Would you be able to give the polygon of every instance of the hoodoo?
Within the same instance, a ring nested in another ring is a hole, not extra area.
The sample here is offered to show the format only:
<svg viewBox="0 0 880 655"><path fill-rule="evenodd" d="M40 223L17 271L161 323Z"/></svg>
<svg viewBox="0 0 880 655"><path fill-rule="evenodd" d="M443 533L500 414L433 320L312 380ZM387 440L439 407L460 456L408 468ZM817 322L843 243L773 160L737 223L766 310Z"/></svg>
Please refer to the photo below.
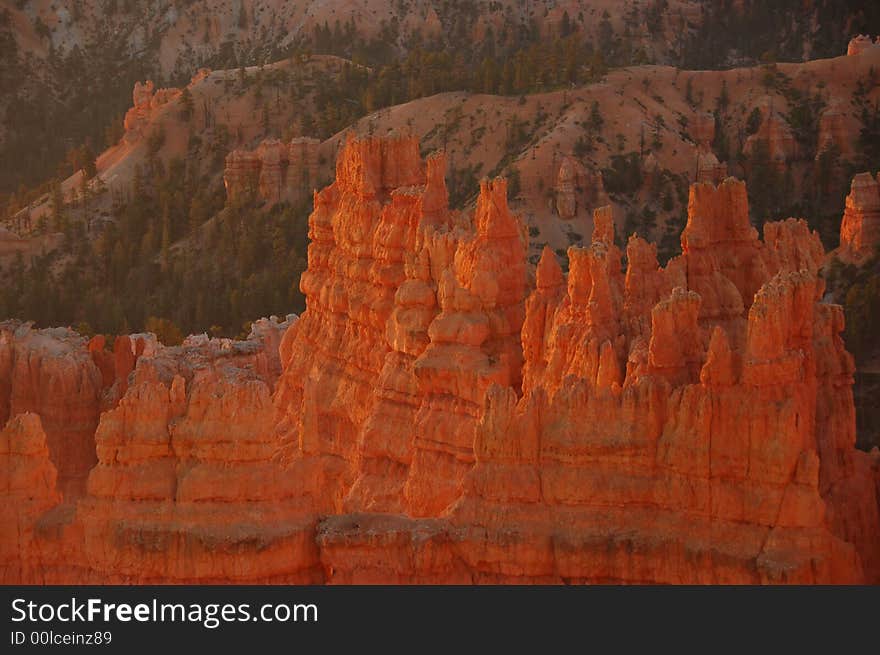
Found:
<svg viewBox="0 0 880 655"><path fill-rule="evenodd" d="M597 209L590 244L568 248L568 274L548 247L532 271L524 222L508 207L505 179L482 180L473 213L449 209L442 152L422 161L415 137L350 138L338 156L335 181L314 195L307 268L300 281L307 309L297 321L261 321L248 341L190 338L180 347L119 352L129 358L114 368L99 340L91 345L69 334L9 325L0 332L0 409L9 422L0 435L4 502L0 568L3 582L232 582L855 583L880 581L880 535L876 458L855 449L853 362L840 336L844 323L842 307L823 303L822 244L802 220L766 223L762 240L749 222L745 184L733 179L692 185L681 255L660 266L654 245L633 234L626 245L626 270L609 208ZM280 188L264 158L257 185L268 193ZM86 473L86 489L61 495L59 485ZM251 170L233 156L227 172Z"/></svg>

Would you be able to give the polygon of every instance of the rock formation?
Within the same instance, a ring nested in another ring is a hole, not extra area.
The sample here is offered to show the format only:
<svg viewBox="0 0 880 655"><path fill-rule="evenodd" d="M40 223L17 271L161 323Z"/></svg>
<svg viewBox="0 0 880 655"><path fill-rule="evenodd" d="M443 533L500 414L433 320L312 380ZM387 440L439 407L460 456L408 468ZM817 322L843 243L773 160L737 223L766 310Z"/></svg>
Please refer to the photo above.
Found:
<svg viewBox="0 0 880 655"><path fill-rule="evenodd" d="M258 159L260 163L259 184L259 197L272 204L278 203L281 199L283 178L282 169L282 159L286 149L278 139L267 139L262 142L258 149Z"/></svg>
<svg viewBox="0 0 880 655"><path fill-rule="evenodd" d="M844 349L842 308L822 303L822 243L801 219L765 224L763 242L750 224L744 183L693 184L680 255L661 268L654 247L635 235L628 240L624 271L610 208L597 209L590 244L568 249L568 276L547 247L533 275L526 265L527 239L523 222L508 209L504 179L483 180L472 214L448 209L443 153L422 160L414 137L348 139L336 163L336 181L314 195L307 269L300 282L308 309L294 322L259 321L247 342L191 337L174 349L146 343L138 356L137 336L117 348L128 387L115 405L103 410L92 441L96 458L85 494L66 505L59 500L51 469L52 439L32 414L11 413L0 452L32 491L18 511L7 514L0 551L5 579L11 582L420 582L851 583L880 581L880 520L871 456L856 450L851 357ZM118 376L98 341L78 349L99 391ZM26 371L0 375L0 399ZM19 483L6 486L12 499L21 496ZM0 372L9 360L0 349Z"/></svg>
<svg viewBox="0 0 880 655"><path fill-rule="evenodd" d="M854 176L849 194L846 198L844 215L841 223L839 256L846 261L862 262L876 254L878 244L880 244L880 174L876 180L868 171Z"/></svg>
<svg viewBox="0 0 880 655"><path fill-rule="evenodd" d="M230 152L225 159L224 180L227 196L227 201L231 203L245 202L256 197L260 178L261 164L258 153L237 149Z"/></svg>
<svg viewBox="0 0 880 655"><path fill-rule="evenodd" d="M766 143L770 159L780 170L784 169L786 163L794 159L798 153L798 144L787 121L774 104L781 102L768 95L760 99L756 105L761 115L761 123L756 133L749 136L744 143L743 152L746 156L752 155L760 143Z"/></svg>
<svg viewBox="0 0 880 655"><path fill-rule="evenodd" d="M38 415L26 412L12 418L0 432L0 488L3 494L3 502L0 506L0 525L4 526L0 534L0 583L7 584L23 581L41 582L43 578L43 566L35 537L39 529L40 518L60 504L62 499L56 485L57 471L50 458L46 435Z"/></svg>
<svg viewBox="0 0 880 655"><path fill-rule="evenodd" d="M26 210L22 210L12 219L11 224L15 231L14 231L0 225L0 266L7 266L21 256L24 262L29 263L35 258L43 255L59 247L64 237L63 233L54 232L44 233L34 230L34 226Z"/></svg>
<svg viewBox="0 0 880 655"><path fill-rule="evenodd" d="M318 140L306 137L298 137L285 144L276 139L266 139L253 151L239 149L231 151L227 157L224 172L224 182L229 202L258 198L271 204L285 201L298 202L306 197L318 181Z"/></svg>
<svg viewBox="0 0 880 655"><path fill-rule="evenodd" d="M849 159L853 154L851 132L846 123L847 106L845 102L839 99L835 99L821 112L819 119L819 128L816 152L816 161L820 158L822 154L834 146L840 158Z"/></svg>
<svg viewBox="0 0 880 655"><path fill-rule="evenodd" d="M20 414L31 413L39 415L52 461L58 472L58 485L65 493L74 495L82 490L89 471L95 464L94 433L99 419L102 375L90 356L85 341L75 333L63 328L35 330L28 324L8 322L0 324L0 425Z"/></svg>
<svg viewBox="0 0 880 655"><path fill-rule="evenodd" d="M202 67L197 70L195 74L191 76L190 86L194 85L210 76L212 72L211 68Z"/></svg>
<svg viewBox="0 0 880 655"><path fill-rule="evenodd" d="M571 219L576 215L579 207L588 210L604 192L601 175L595 175L590 173L579 160L571 156L565 156L560 164L555 185L555 205L558 215L564 219Z"/></svg>
<svg viewBox="0 0 880 655"><path fill-rule="evenodd" d="M694 119L694 125L692 129L692 136L697 143L697 160L695 180L699 183L708 183L717 184L727 177L727 164L720 162L712 150L711 145L715 137L715 119L713 114L709 112L696 112Z"/></svg>
<svg viewBox="0 0 880 655"><path fill-rule="evenodd" d="M857 35L849 41L847 49L847 56L855 56L873 48L877 48L880 47L880 37L878 37L873 41L869 35Z"/></svg>
<svg viewBox="0 0 880 655"><path fill-rule="evenodd" d="M302 516L295 504L285 509L277 507L296 495L274 459L271 394L280 369L277 346L295 316L283 322L274 318L257 321L248 340L210 339L203 335L190 337L180 347L166 348L139 335L117 337L110 359L115 368L107 369L100 337L79 350L85 358L84 371L101 370L107 395L118 396L118 382L125 379L124 395L102 413L98 425L87 435L92 457L85 493L62 497L56 488L55 457L37 414L16 412L1 435L0 462L11 481L2 487L16 505L4 514L4 526L17 526L16 530L4 530L0 553L4 581L50 582L84 582L102 580L121 582L249 580L311 582L319 579L308 569L316 567L317 556L296 558L277 567L279 549L314 548L300 533ZM243 569L238 557L251 546L261 551ZM19 341L51 336L63 347L62 335L23 334ZM89 354L106 365L90 366Z"/></svg>
<svg viewBox="0 0 880 655"><path fill-rule="evenodd" d="M146 136L145 131L149 124L151 115L160 107L180 96L183 90L176 88L164 88L156 90L153 81L148 79L145 83L135 82L132 97L132 107L125 113L124 124L125 133L123 138L126 143L133 143L141 140Z"/></svg>

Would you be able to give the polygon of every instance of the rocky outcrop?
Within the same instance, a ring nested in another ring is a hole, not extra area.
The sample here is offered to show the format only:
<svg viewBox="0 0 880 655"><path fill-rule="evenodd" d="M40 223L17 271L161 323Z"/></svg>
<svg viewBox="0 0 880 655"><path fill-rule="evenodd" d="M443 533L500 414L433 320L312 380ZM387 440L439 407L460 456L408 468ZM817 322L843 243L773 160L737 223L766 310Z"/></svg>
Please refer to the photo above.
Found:
<svg viewBox="0 0 880 655"><path fill-rule="evenodd" d="M708 147L715 140L715 118L713 112L703 111L695 111L693 117L692 123L689 129L691 137L698 146Z"/></svg>
<svg viewBox="0 0 880 655"><path fill-rule="evenodd" d="M152 100L155 89L154 84L152 80L146 80L143 84L139 81L136 81L132 93L132 108L142 108L148 106Z"/></svg>
<svg viewBox="0 0 880 655"><path fill-rule="evenodd" d="M761 123L757 131L746 139L743 148L743 155L752 156L760 146L766 145L768 155L771 162L781 170L785 168L786 163L791 161L797 157L799 153L798 144L785 117L780 112L780 100L768 95L760 99L755 106L761 114Z"/></svg>
<svg viewBox="0 0 880 655"><path fill-rule="evenodd" d="M720 162L715 154L709 149L702 148L698 151L697 160L696 182L718 184L727 177L727 164Z"/></svg>
<svg viewBox="0 0 880 655"><path fill-rule="evenodd" d="M260 144L257 153L260 164L259 185L259 197L274 205L279 202L281 198L283 177L282 172L282 159L286 149L284 145L277 139L267 139Z"/></svg>
<svg viewBox="0 0 880 655"><path fill-rule="evenodd" d="M57 249L62 244L64 237L63 233L41 233L33 231L34 226L25 209L14 216L12 223L17 232L11 230L0 225L0 265L7 266L19 257L25 262L31 262L35 258Z"/></svg>
<svg viewBox="0 0 880 655"><path fill-rule="evenodd" d="M556 210L561 219L570 219L576 216L579 207L587 210L596 203L599 197L604 194L601 175L595 175L590 173L579 160L571 156L564 156L558 170L554 189Z"/></svg>
<svg viewBox="0 0 880 655"><path fill-rule="evenodd" d="M309 191L317 186L319 179L319 159L318 152L319 140L308 137L296 137L291 140L288 145L287 159L288 165L286 176L288 185L294 188L298 185L303 191L298 194L301 196L307 196Z"/></svg>
<svg viewBox="0 0 880 655"><path fill-rule="evenodd" d="M42 428L39 416L31 413L22 413L10 420L0 432L0 491L3 495L3 502L0 506L0 524L3 528L0 532L0 583L9 584L25 581L42 582L44 566L39 550L35 543L41 516L61 502L61 495L57 488L57 471L50 458L46 435Z"/></svg>
<svg viewBox="0 0 880 655"><path fill-rule="evenodd" d="M507 210L505 182L483 182L472 222L448 210L444 178L445 159L441 154L422 164L414 137L350 141L339 157L336 182L315 196L315 210L310 221L309 268L300 282L309 309L291 333L289 363L275 395L286 440L296 444L298 467L343 466L337 477L342 487L326 495L322 503L356 505L389 511L407 510L417 514L437 513L457 496L463 476L473 461L471 431L479 410L482 393L492 381L517 382L520 365L519 338L525 288L525 241L522 224ZM347 499L345 479L353 486Z"/></svg>
<svg viewBox="0 0 880 655"><path fill-rule="evenodd" d="M156 354L139 358L130 387L115 409L103 413L96 435L98 463L89 476L87 496L77 505L76 521L81 524L89 575L116 582L261 581L314 582L317 559L308 518L299 509L299 480L288 475L283 465L276 460L271 399L275 378L264 347L257 339L240 342L192 337L179 348L160 348ZM105 543L115 543L113 550L99 547Z"/></svg>
<svg viewBox="0 0 880 655"><path fill-rule="evenodd" d="M123 139L127 144L135 143L145 138L151 117L158 108L179 97L183 90L176 88L164 88L156 90L152 80L148 80L144 83L136 81L132 94L132 107L126 112L123 123L125 131Z"/></svg>
<svg viewBox="0 0 880 655"><path fill-rule="evenodd" d="M228 203L246 202L255 198L259 187L261 164L258 153L237 149L230 152L226 158L223 178L227 196Z"/></svg>
<svg viewBox="0 0 880 655"><path fill-rule="evenodd" d="M847 107L845 102L839 99L835 99L830 102L820 115L819 120L819 127L816 152L817 162L824 153L835 147L838 157L848 160L853 154L853 142L851 129L847 124Z"/></svg>
<svg viewBox="0 0 880 655"><path fill-rule="evenodd" d="M89 354L85 340L66 328L35 330L28 324L8 322L0 324L0 425L20 414L31 413L39 415L46 436L51 459L58 472L58 486L66 495L75 496L82 492L87 474L95 462L94 432L99 418L103 376Z"/></svg>
<svg viewBox="0 0 880 655"><path fill-rule="evenodd" d="M868 171L856 175L852 181L850 193L846 198L844 215L841 223L838 256L847 261L859 263L875 255L880 239L880 175L876 180Z"/></svg>
<svg viewBox="0 0 880 655"><path fill-rule="evenodd" d="M801 219L765 224L763 242L749 222L745 185L735 180L691 186L681 254L661 268L654 247L635 235L628 241L624 271L610 207L596 209L590 244L568 249L568 276L547 247L533 275L527 268L525 225L507 206L505 180L483 180L473 213L448 209L442 152L422 161L414 137L382 138L349 139L338 157L335 182L314 195L307 269L300 282L308 309L290 325L272 320L255 323L251 339L244 342L191 337L175 349L144 342L120 401L102 413L94 440L98 463L89 472L87 493L68 509L59 503L48 478L36 488L37 508L14 518L30 549L3 542L9 581L123 582L852 583L880 580L880 522L872 459L854 448L853 360L844 348L842 308L822 303L822 243ZM112 377L96 344L80 348L99 381ZM25 468L45 469L45 453L37 448Z"/></svg>
<svg viewBox="0 0 880 655"><path fill-rule="evenodd" d="M115 405L102 413L91 443L98 459L89 472L86 493L63 505L54 487L54 471L45 446L27 451L32 457L24 463L46 479L31 486L39 507L18 517L20 539L19 573L9 578L27 582L86 582L99 580L129 583L241 580L316 582L317 554L313 552L312 525L295 502L297 481L286 476L282 465L275 460L271 397L280 366L276 350L281 335L295 318L281 321L274 317L256 322L249 340L210 339L203 335L190 337L181 346L169 349L137 335L115 338L117 374L129 368L121 354L128 352L134 367L125 378L129 386ZM21 423L39 436L39 418L34 414L19 414L5 431L19 436ZM290 560L278 554L302 551ZM90 350L95 355L99 341L93 340ZM250 552L247 565L242 562L242 554ZM3 543L11 552L17 546ZM13 442L11 458L17 457Z"/></svg>
<svg viewBox="0 0 880 655"><path fill-rule="evenodd" d="M272 205L283 201L298 202L307 197L318 181L318 147L320 143L317 139L298 137L285 144L276 139L266 139L253 151L241 149L233 150L227 155L224 172L224 182L229 203L258 198Z"/></svg>
<svg viewBox="0 0 880 655"><path fill-rule="evenodd" d="M847 56L856 56L871 49L880 47L880 36L873 40L869 35L857 35L849 41L847 49Z"/></svg>
<svg viewBox="0 0 880 655"><path fill-rule="evenodd" d="M194 85L210 76L212 72L211 68L201 67L191 77L190 86Z"/></svg>

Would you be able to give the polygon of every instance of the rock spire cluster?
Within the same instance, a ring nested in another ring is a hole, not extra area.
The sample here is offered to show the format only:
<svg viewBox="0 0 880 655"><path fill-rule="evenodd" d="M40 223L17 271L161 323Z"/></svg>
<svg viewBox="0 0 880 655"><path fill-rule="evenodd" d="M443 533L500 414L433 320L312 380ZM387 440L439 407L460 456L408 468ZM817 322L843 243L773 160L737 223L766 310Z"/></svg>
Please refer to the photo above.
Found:
<svg viewBox="0 0 880 655"><path fill-rule="evenodd" d="M596 209L591 243L569 248L567 275L550 248L530 270L525 225L508 206L505 179L482 180L474 212L448 208L442 152L422 160L415 137L349 139L338 158L335 181L314 195L307 269L300 281L308 309L290 324L266 321L244 343L192 337L177 349L123 341L112 358L99 343L13 325L0 340L0 407L9 419L0 442L8 499L0 548L3 582L237 582L851 583L880 580L880 524L876 492L878 461L854 448L853 362L842 341L843 309L822 302L822 243L801 219L766 224L762 240L749 223L745 185L733 179L692 185L681 255L660 266L654 245L634 234L620 247L609 208ZM78 494L59 492L59 479L86 470L86 488ZM74 467L57 453L82 451ZM75 434L58 417L77 416Z"/></svg>

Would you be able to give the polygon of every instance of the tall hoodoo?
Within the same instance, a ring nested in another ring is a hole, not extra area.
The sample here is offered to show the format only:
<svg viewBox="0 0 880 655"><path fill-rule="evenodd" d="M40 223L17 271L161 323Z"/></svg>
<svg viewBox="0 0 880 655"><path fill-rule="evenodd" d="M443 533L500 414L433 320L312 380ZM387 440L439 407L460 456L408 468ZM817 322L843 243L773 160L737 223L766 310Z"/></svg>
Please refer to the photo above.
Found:
<svg viewBox="0 0 880 655"><path fill-rule="evenodd" d="M868 171L854 176L849 194L846 198L844 215L841 223L839 255L849 261L862 262L876 254L877 247L880 242L880 173L876 180Z"/></svg>

